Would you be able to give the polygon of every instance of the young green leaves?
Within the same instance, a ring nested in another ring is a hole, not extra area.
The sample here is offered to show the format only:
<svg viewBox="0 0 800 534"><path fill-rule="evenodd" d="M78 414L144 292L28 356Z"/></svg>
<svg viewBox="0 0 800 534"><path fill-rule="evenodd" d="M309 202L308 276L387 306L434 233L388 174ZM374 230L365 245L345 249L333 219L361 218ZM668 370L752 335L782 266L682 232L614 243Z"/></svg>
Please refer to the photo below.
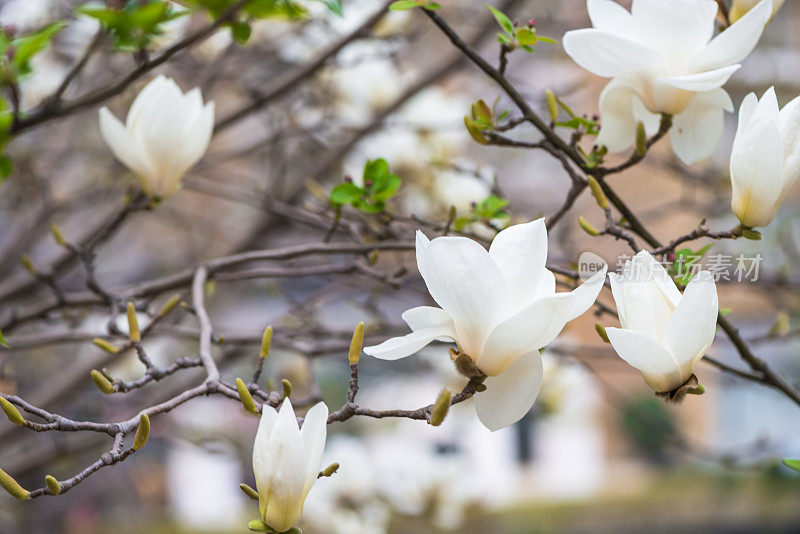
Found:
<svg viewBox="0 0 800 534"><path fill-rule="evenodd" d="M379 213L385 209L385 202L396 194L402 182L398 176L390 172L389 164L384 158L368 160L364 168L362 187L350 181L337 185L332 189L329 199L332 205L340 207L348 204L365 213Z"/></svg>
<svg viewBox="0 0 800 534"><path fill-rule="evenodd" d="M498 42L512 50L518 47L528 52L534 52L534 46L540 41L555 44L555 40L545 37L536 35L535 21L531 20L527 25L515 25L507 15L495 8L487 5L486 7L492 14L504 32L498 33Z"/></svg>
<svg viewBox="0 0 800 534"><path fill-rule="evenodd" d="M419 7L430 11L441 9L442 6L438 3L427 0L398 0L390 5L389 9L395 11L404 11L413 9Z"/></svg>
<svg viewBox="0 0 800 534"><path fill-rule="evenodd" d="M467 215L459 217L454 221L454 228L457 232L463 230L466 225L477 222L493 225L493 221L501 220L505 223L510 217L506 209L510 201L493 195L491 195L473 207L472 212Z"/></svg>
<svg viewBox="0 0 800 534"><path fill-rule="evenodd" d="M151 0L146 2L128 1L122 9L118 9L90 4L86 4L77 8L75 12L95 19L112 35L115 49L133 51L142 49L148 46L153 38L163 33L163 24L189 13L184 10L176 10L167 2L160 0Z"/></svg>

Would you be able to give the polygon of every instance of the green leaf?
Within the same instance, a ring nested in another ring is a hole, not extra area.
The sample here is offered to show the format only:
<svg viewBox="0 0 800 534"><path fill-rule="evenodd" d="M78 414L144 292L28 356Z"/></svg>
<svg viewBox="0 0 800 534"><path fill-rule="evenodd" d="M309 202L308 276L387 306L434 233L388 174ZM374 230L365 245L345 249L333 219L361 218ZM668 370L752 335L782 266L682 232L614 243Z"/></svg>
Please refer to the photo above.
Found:
<svg viewBox="0 0 800 534"><path fill-rule="evenodd" d="M384 158L379 158L374 160L368 160L365 165L363 176L365 188L373 190L379 190L382 188L382 184L388 179L390 172L388 163Z"/></svg>
<svg viewBox="0 0 800 534"><path fill-rule="evenodd" d="M539 41L551 44L557 44L557 41L553 39L547 37L541 36L537 36L538 41Z"/></svg>
<svg viewBox="0 0 800 534"><path fill-rule="evenodd" d="M231 24L231 32L232 36L237 43L242 44L246 43L250 38L252 29L249 23L243 21Z"/></svg>
<svg viewBox="0 0 800 534"><path fill-rule="evenodd" d="M322 0L323 2L330 12L340 17L343 17L343 8L341 0Z"/></svg>
<svg viewBox="0 0 800 534"><path fill-rule="evenodd" d="M519 28L516 33L516 37L518 42L522 45L535 45L538 39L536 33L532 30L528 28Z"/></svg>
<svg viewBox="0 0 800 534"><path fill-rule="evenodd" d="M389 9L395 11L403 11L413 9L422 5L422 2L418 0L397 0L390 5Z"/></svg>
<svg viewBox="0 0 800 534"><path fill-rule="evenodd" d="M499 24L509 35L513 35L514 28L513 24L509 18L505 14L493 7L486 5L487 9L492 13Z"/></svg>
<svg viewBox="0 0 800 534"><path fill-rule="evenodd" d="M385 200L395 195L399 189L402 182L399 176L394 174L390 174L382 186L380 190L376 190L371 197L378 200Z"/></svg>
<svg viewBox="0 0 800 534"><path fill-rule="evenodd" d="M329 199L333 204L340 205L351 204L360 200L364 193L363 189L353 183L347 182L345 183L339 184L332 189Z"/></svg>
<svg viewBox="0 0 800 534"><path fill-rule="evenodd" d="M422 6L424 9L432 11L441 9L442 6L438 3L434 2L428 2Z"/></svg>
<svg viewBox="0 0 800 534"><path fill-rule="evenodd" d="M48 47L56 34L67 25L60 21L48 25L33 33L14 39L11 44L14 46L15 53L13 59L18 74L26 74L32 70L30 66L29 62L35 55Z"/></svg>
<svg viewBox="0 0 800 534"><path fill-rule="evenodd" d="M8 346L7 342L4 337L2 333L2 331L0 331L0 346L2 346L6 348L8 348Z"/></svg>
<svg viewBox="0 0 800 534"><path fill-rule="evenodd" d="M792 459L783 459L782 461L784 465L798 472L800 472L800 460Z"/></svg>
<svg viewBox="0 0 800 534"><path fill-rule="evenodd" d="M498 38L498 42L502 44L506 44L510 43L510 41L509 37L501 33L497 33Z"/></svg>

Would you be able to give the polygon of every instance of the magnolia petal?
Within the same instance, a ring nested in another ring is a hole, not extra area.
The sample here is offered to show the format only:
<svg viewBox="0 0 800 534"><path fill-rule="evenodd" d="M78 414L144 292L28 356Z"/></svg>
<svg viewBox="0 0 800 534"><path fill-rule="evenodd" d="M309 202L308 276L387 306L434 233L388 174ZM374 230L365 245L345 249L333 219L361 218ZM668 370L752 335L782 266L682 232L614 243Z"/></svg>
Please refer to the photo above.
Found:
<svg viewBox="0 0 800 534"><path fill-rule="evenodd" d="M759 102L757 96L751 91L743 100L740 106L738 120L737 132L736 137L738 137L741 133L750 123Z"/></svg>
<svg viewBox="0 0 800 534"><path fill-rule="evenodd" d="M518 313L499 324L492 331L476 362L477 367L487 375L494 376L502 373L519 358L523 355L537 350L549 344L563 330L573 306L572 295L568 293L560 293L534 302Z"/></svg>
<svg viewBox="0 0 800 534"><path fill-rule="evenodd" d="M690 63L690 68L695 72L702 72L741 62L755 47L771 14L772 5L770 0L762 0L758 5L716 37L705 47L697 53Z"/></svg>
<svg viewBox="0 0 800 534"><path fill-rule="evenodd" d="M510 226L497 234L490 247L489 254L502 272L511 288L512 296L521 307L532 301L541 282L541 276L545 268L548 247L547 234L544 217L528 223Z"/></svg>
<svg viewBox="0 0 800 534"><path fill-rule="evenodd" d="M265 495L269 492L271 467L271 459L269 453L269 440L278 417L278 413L272 406L264 405L254 443L253 452L253 469L259 495Z"/></svg>
<svg viewBox="0 0 800 534"><path fill-rule="evenodd" d="M759 119L778 120L780 113L780 108L774 86L771 86L762 96L757 103L750 119L751 122Z"/></svg>
<svg viewBox="0 0 800 534"><path fill-rule="evenodd" d="M699 94L686 110L674 117L671 133L672 146L677 156L688 165L710 157L716 149L723 132L725 111L733 111L733 105L729 96L722 88Z"/></svg>
<svg viewBox="0 0 800 534"><path fill-rule="evenodd" d="M423 279L424 279L428 276L424 269L425 269L425 263L424 258L427 250L430 244L430 241L421 230L417 230L415 235L416 241L415 253L419 272Z"/></svg>
<svg viewBox="0 0 800 534"><path fill-rule="evenodd" d="M655 81L662 83L684 90L696 92L710 91L719 88L726 83L729 79L742 66L737 64L695 74L681 76L660 78Z"/></svg>
<svg viewBox="0 0 800 534"><path fill-rule="evenodd" d="M619 4L611 0L587 0L587 9L594 28L615 34L625 37L629 37L632 32L632 18L630 13Z"/></svg>
<svg viewBox="0 0 800 534"><path fill-rule="evenodd" d="M599 76L612 77L633 72L656 70L663 61L658 51L649 46L640 43L602 30L592 29L581 29L567 32L564 36L563 41L564 50L581 67Z"/></svg>
<svg viewBox="0 0 800 534"><path fill-rule="evenodd" d="M571 321L586 312L595 302L604 285L608 268L605 264L602 269L570 293L571 307L567 315L567 321Z"/></svg>
<svg viewBox="0 0 800 534"><path fill-rule="evenodd" d="M479 353L491 329L507 311L506 306L511 299L510 289L500 269L487 252L479 243L465 237L440 237L430 242L423 257L424 267L422 273L431 296L454 319L456 338L463 351L472 356ZM437 337L445 334L439 333Z"/></svg>
<svg viewBox="0 0 800 534"><path fill-rule="evenodd" d="M401 316L411 329L413 331L436 328L449 328L454 334L454 329L452 317L445 311L440 308L429 306L419 306L405 311Z"/></svg>
<svg viewBox="0 0 800 534"><path fill-rule="evenodd" d="M686 372L687 367L690 374L698 360L702 357L711 345L715 336L718 311L718 297L713 276L707 271L702 271L693 277L687 285L680 303L674 312L669 322L664 338L664 347L668 350L680 367Z"/></svg>
<svg viewBox="0 0 800 534"><path fill-rule="evenodd" d="M537 288L537 290L532 300L537 300L555 295L556 291L556 280L554 275L552 272L545 268L540 275L540 282Z"/></svg>
<svg viewBox="0 0 800 534"><path fill-rule="evenodd" d="M391 338L375 346L364 347L364 352L369 355L376 358L390 361L404 358L417 352L432 342L438 339L443 338L455 339L455 332L452 326L447 328L429 328L416 331L401 337Z"/></svg>
<svg viewBox="0 0 800 534"><path fill-rule="evenodd" d="M762 227L768 225L775 216L777 209L776 204L780 198L782 186L783 163L782 142L780 132L775 122L762 118L749 124L735 140L731 153L730 170L732 186L732 210L743 225L750 227Z"/></svg>
<svg viewBox="0 0 800 534"><path fill-rule="evenodd" d="M668 300L673 309L677 306L682 297L680 292L672 278L666 270L663 264L655 260L648 251L642 250L634 256L637 261L641 261L647 265L648 275L656 283L664 298Z"/></svg>
<svg viewBox="0 0 800 534"><path fill-rule="evenodd" d="M800 175L800 96L794 99L785 106L780 112L778 118L778 126L781 133L783 144L783 154L784 162L782 180L782 188L781 197L778 203L782 203L791 188L797 180Z"/></svg>
<svg viewBox="0 0 800 534"><path fill-rule="evenodd" d="M138 94L132 103L126 119L126 127L132 130L136 128L143 111L151 102L160 100L164 92L169 90L169 82L167 77L162 74L150 81Z"/></svg>
<svg viewBox="0 0 800 534"><path fill-rule="evenodd" d="M513 424L526 415L533 405L541 388L543 373L542 358L538 352L532 352L521 357L503 373L497 376L489 377L485 380L486 390L475 395L474 399L476 412L481 423L492 432Z"/></svg>
<svg viewBox="0 0 800 534"><path fill-rule="evenodd" d="M717 3L713 0L635 0L632 7L632 21L638 41L647 43L664 53L673 67L682 67L688 59L692 57L708 43L712 36L715 26L714 22L717 12Z"/></svg>
<svg viewBox="0 0 800 534"><path fill-rule="evenodd" d="M636 118L634 114L634 100L638 99L634 87L625 80L614 78L602 91L599 104L602 123L600 132L596 140L597 146L606 146L610 152L618 152L628 149L635 143L636 129Z"/></svg>
<svg viewBox="0 0 800 534"><path fill-rule="evenodd" d="M303 499L316 481L320 472L327 433L327 421L329 412L328 408L324 402L319 402L310 409L306 414L302 427L300 431L304 449L306 466L306 475L303 492Z"/></svg>
<svg viewBox="0 0 800 534"><path fill-rule="evenodd" d="M140 144L131 135L125 126L104 106L99 112L99 124L102 137L117 159L129 169L141 177L148 177L153 175L154 171L148 156L141 148Z"/></svg>
<svg viewBox="0 0 800 534"><path fill-rule="evenodd" d="M630 365L641 372L647 384L657 392L671 391L684 383L689 378L683 376L680 368L670 353L654 339L644 334L630 330L607 327L605 330L612 345L618 355Z"/></svg>

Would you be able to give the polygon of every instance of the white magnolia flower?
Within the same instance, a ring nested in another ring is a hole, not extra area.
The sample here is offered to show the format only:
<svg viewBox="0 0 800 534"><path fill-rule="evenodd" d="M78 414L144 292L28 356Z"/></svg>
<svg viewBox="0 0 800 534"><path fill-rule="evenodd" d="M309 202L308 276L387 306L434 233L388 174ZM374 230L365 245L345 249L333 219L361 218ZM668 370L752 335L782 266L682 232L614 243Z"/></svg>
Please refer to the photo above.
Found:
<svg viewBox="0 0 800 534"><path fill-rule="evenodd" d="M623 274L608 273L622 328L605 328L608 338L619 356L642 373L646 383L657 392L668 392L677 389L691 377L695 366L711 345L715 335L718 306L718 299L714 279L708 271L702 271L693 277L682 295L663 266L646 251L641 251L626 263Z"/></svg>
<svg viewBox="0 0 800 534"><path fill-rule="evenodd" d="M159 198L166 198L178 191L182 177L205 153L209 144L214 124L214 103L210 102L204 105L199 87L184 94L173 80L159 75L141 91L132 104L124 125L104 106L100 111L100 127L102 136L115 155L124 165L137 174L142 188L148 195Z"/></svg>
<svg viewBox="0 0 800 534"><path fill-rule="evenodd" d="M570 293L555 293L555 276L545 266L547 254L547 233L543 218L529 223L512 226L497 234L488 252L479 243L463 237L440 237L431 241L421 232L417 232L417 261L419 270L432 297L442 308L423 306L405 311L402 316L413 332L364 349L365 353L381 359L392 360L410 356L436 339L455 340L461 353L466 354L480 371L489 377L485 381L488 390L475 395L476 411L482 423L492 431L512 424L524 416L532 406L540 389L543 369L539 350L555 339L567 322L584 313L594 302L603 286L606 268Z"/></svg>
<svg viewBox="0 0 800 534"><path fill-rule="evenodd" d="M731 7L729 17L732 22L735 22L743 16L758 4L759 0L733 0L733 3ZM773 17L784 3L786 0L773 0L772 15Z"/></svg>
<svg viewBox="0 0 800 534"><path fill-rule="evenodd" d="M748 94L743 101L739 113L739 123L731 154L730 170L733 193L732 198L732 209L742 224L748 227L765 227L771 222L800 174L800 97L795 98L780 111L774 88L770 88L759 101L754 93Z"/></svg>
<svg viewBox="0 0 800 534"><path fill-rule="evenodd" d="M710 156L718 144L722 131L724 111L733 111L732 103L727 93L721 88L755 46L771 13L772 0L763 0L733 25L712 39L718 6L714 0L634 0L631 13L612 0L587 0L587 6L594 28L566 32L563 41L564 49L580 66L597 75L612 79L600 96L600 108L603 124L596 142L614 152L625 150L635 144L636 121L642 121L651 135L657 130L660 112L673 115L671 138L674 151L682 161L689 164Z"/></svg>
<svg viewBox="0 0 800 534"><path fill-rule="evenodd" d="M316 481L320 471L327 433L328 407L321 401L308 411L301 430L298 425L291 401L286 398L279 412L265 404L255 440L253 454L253 465L259 498L259 510L261 518L269 527L278 532L288 531L300 521L306 496Z"/></svg>

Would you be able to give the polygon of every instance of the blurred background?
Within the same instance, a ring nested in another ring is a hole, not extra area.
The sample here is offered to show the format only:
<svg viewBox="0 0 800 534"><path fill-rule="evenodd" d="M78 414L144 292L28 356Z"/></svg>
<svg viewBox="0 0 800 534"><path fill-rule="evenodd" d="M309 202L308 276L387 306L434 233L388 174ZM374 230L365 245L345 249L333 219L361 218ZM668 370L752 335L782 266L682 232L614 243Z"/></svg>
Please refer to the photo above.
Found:
<svg viewBox="0 0 800 534"><path fill-rule="evenodd" d="M225 121L353 32L383 3L372 0L344 0L341 18L319 2L307 1L308 19L255 21L247 44L236 44L226 28L157 69L186 89L197 87L217 105L218 128L207 156L185 177L183 190L151 212L134 213L97 252L97 278L114 288L177 272L200 261L238 251L318 241L330 231L327 191L348 176L358 183L366 159L386 158L404 185L390 204L394 227L381 236L410 238L417 226L447 222L449 206L468 219L477 204L493 194L510 202L498 225L552 215L562 203L571 183L558 162L542 151L476 145L463 126L471 102L482 98L499 111L515 109L493 83L465 61L421 13L391 12L265 106ZM544 388L531 413L516 425L491 434L479 423L469 402L454 407L441 428L406 420L355 420L330 425L325 461L342 464L335 476L319 481L309 495L302 525L306 533L375 534L461 532L523 533L688 532L800 532L800 476L778 464L781 457L800 457L800 409L779 393L701 364L696 373L708 392L674 407L659 400L595 333L594 322L613 327L617 319L586 313L545 350ZM68 494L21 503L0 495L0 533L242 533L258 509L237 487L242 481L254 485L250 458L257 420L226 398L199 398L155 420L149 445L133 458L98 472ZM429 300L410 254L383 254L375 267L399 273L392 286L358 274L266 278L215 284L208 299L224 376L250 376L264 327L273 324L277 336L264 373L273 384L290 378L298 395L320 395L333 410L346 400L348 372L345 356L353 327L363 319L373 342L406 331L399 313ZM8 147L16 169L0 191L0 320L33 306L46 292L32 287L17 258L25 252L38 265L50 265L60 252L48 232L52 222L75 241L119 210L131 178L100 139L95 107L24 132ZM135 353L105 354L90 342L107 331L107 309L75 308L4 330L12 349L0 352L0 390L73 418L116 421L199 381L195 369L127 395L102 396L89 381L88 370L101 366L129 381L142 375ZM761 256L757 281L720 281L720 302L761 357L790 381L799 382L800 192L796 189L761 240L714 243L713 254ZM734 227L727 167L736 116L728 115L723 140L713 160L688 168L675 159L666 139L639 165L613 178L616 189L662 240L688 233L704 219L713 230ZM21 85L22 109L33 109L55 89L98 32L95 21L71 14L76 3L64 0L0 0L0 25L26 32L58 19L70 21ZM27 487L41 487L44 476L70 477L110 447L107 438L77 433L35 433L0 421L0 466ZM415 357L393 363L362 357L360 404L373 408L417 408L432 402L444 384L456 391L463 385L441 344ZM726 86L737 107L745 94L775 85L782 105L800 93L800 4L789 0L768 27L758 47ZM539 44L532 55L518 50L509 57L508 78L540 110L548 87L578 112L593 116L604 81L579 69L558 45ZM627 249L610 238L590 238L577 225L577 217L600 218L591 197L581 198L550 236L550 262L573 267L582 251L597 253L614 268ZM539 34L559 40L565 31L590 25L583 0L500 0L495 4L514 19L535 19ZM443 1L442 15L492 63L498 59L497 24L479 0ZM156 328L144 343L157 364L197 353L195 322L184 312ZM107 49L93 57L67 97L109 84L131 68L132 56ZM173 20L150 46L155 54L209 22L203 13ZM152 73L107 104L119 118ZM742 366L733 348L719 338L709 353L727 364ZM81 266L72 266L60 278L64 291L83 289ZM351 212L342 224L370 228L370 217ZM536 141L537 133L525 126L514 130L514 138ZM491 226L477 220L471 230L490 238ZM313 260L297 260L288 267L313 266ZM604 291L599 300L613 308L612 296Z"/></svg>

